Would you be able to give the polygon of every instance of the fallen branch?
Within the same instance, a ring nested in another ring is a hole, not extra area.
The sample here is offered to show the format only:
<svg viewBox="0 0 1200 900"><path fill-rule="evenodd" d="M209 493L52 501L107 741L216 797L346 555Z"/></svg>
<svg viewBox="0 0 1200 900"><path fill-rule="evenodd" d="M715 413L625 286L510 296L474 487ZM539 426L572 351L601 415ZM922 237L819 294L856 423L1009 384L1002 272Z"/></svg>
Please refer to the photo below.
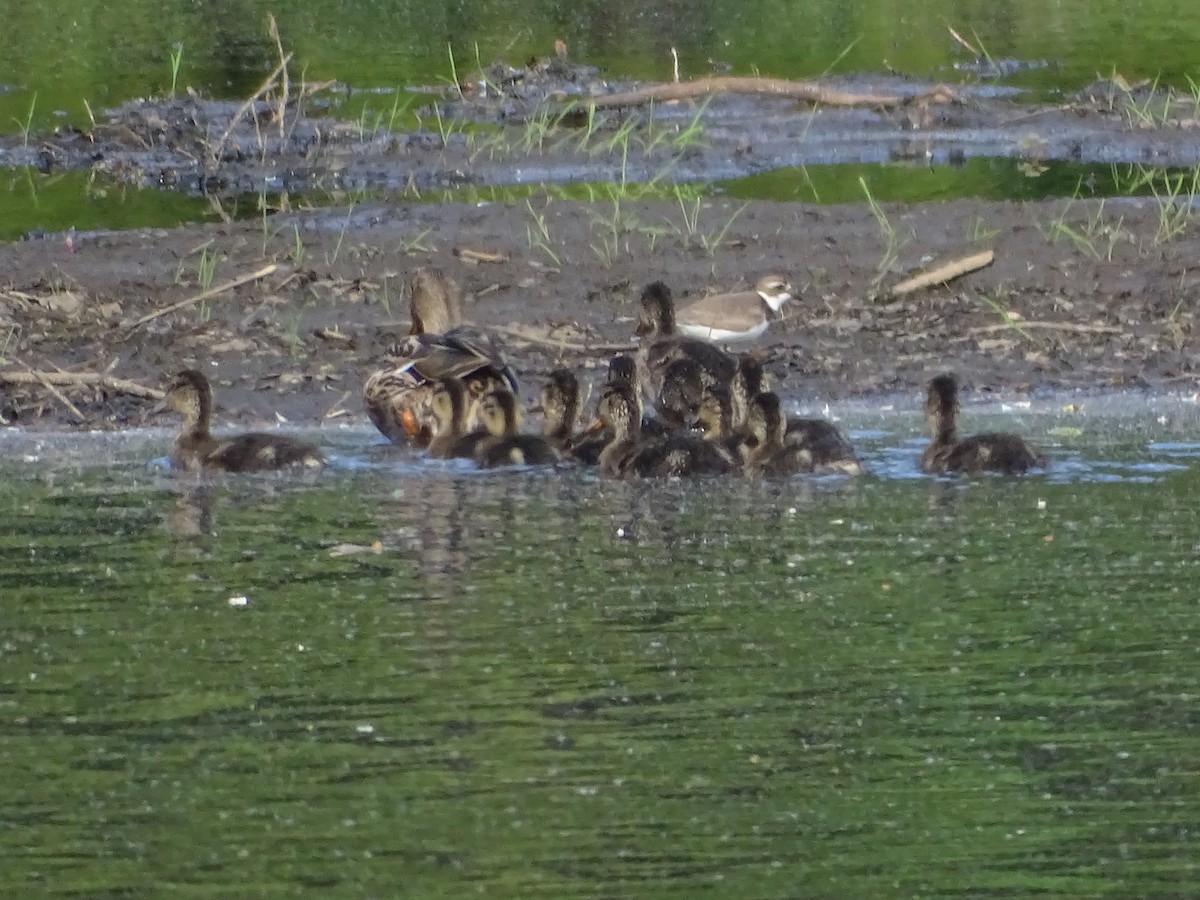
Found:
<svg viewBox="0 0 1200 900"><path fill-rule="evenodd" d="M112 391L146 399L161 400L164 394L161 390L144 386L132 381L101 373L47 372L30 370L25 372L0 372L0 384L13 385L23 385L40 384L57 395L54 385L69 386L98 386Z"/></svg>
<svg viewBox="0 0 1200 900"><path fill-rule="evenodd" d="M146 323L177 310L202 301L273 274L279 268L278 264L272 263L254 272L236 278L165 308L146 315L137 320L128 327L125 337L129 336L135 330Z"/></svg>
<svg viewBox="0 0 1200 900"><path fill-rule="evenodd" d="M71 414L79 422L85 422L86 418L80 410L47 378L45 373L35 371L27 367L32 381L38 383L51 393Z"/></svg>
<svg viewBox="0 0 1200 900"><path fill-rule="evenodd" d="M892 108L923 99L938 102L960 102L957 94L947 86L938 85L926 93L915 95L856 93L832 89L815 82L744 76L713 76L686 82L658 84L626 92L576 99L584 105L599 108L634 106L655 102L687 99L720 93L762 94L834 106L876 106Z"/></svg>
<svg viewBox="0 0 1200 900"><path fill-rule="evenodd" d="M945 283L963 275L983 268L991 264L994 259L994 251L989 250L974 255L949 262L929 272L921 274L895 285L890 292L893 298L927 287Z"/></svg>

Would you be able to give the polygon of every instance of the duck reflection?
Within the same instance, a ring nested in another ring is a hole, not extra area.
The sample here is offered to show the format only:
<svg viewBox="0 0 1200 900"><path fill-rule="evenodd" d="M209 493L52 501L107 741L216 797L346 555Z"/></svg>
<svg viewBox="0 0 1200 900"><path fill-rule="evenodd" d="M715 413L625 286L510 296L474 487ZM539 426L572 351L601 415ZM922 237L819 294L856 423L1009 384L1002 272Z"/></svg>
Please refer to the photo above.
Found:
<svg viewBox="0 0 1200 900"><path fill-rule="evenodd" d="M173 491L174 501L163 514L162 521L164 529L174 537L183 539L187 538L210 537L215 534L215 518L216 492L213 485L192 485Z"/></svg>

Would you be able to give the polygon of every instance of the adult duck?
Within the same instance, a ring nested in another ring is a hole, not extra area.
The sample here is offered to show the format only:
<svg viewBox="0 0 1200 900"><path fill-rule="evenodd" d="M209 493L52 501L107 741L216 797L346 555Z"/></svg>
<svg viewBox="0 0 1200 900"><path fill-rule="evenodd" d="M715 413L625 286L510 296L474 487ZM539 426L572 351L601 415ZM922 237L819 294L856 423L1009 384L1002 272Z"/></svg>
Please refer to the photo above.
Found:
<svg viewBox="0 0 1200 900"><path fill-rule="evenodd" d="M472 403L490 391L501 387L516 393L517 381L495 342L484 332L461 325L461 304L456 285L438 269L422 267L414 273L410 285L410 304L412 324L408 338L395 346L385 365L367 378L363 390L364 402L372 423L392 442L426 447L433 438L430 422L421 420L418 411L427 405L432 386L443 379L454 378L462 382Z"/></svg>

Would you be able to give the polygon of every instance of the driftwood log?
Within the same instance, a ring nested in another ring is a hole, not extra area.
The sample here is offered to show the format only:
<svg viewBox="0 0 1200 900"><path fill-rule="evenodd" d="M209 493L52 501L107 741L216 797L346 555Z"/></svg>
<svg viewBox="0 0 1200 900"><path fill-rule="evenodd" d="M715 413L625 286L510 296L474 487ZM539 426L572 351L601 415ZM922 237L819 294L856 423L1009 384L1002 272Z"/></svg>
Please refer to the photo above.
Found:
<svg viewBox="0 0 1200 900"><path fill-rule="evenodd" d="M833 106L871 106L894 108L918 101L949 103L962 102L957 94L946 85L937 85L932 90L916 95L861 93L843 91L827 87L812 81L796 81L759 77L733 76L713 76L690 81L665 83L619 93L584 98L578 102L597 108L624 107L687 99L723 93L736 93L768 95Z"/></svg>

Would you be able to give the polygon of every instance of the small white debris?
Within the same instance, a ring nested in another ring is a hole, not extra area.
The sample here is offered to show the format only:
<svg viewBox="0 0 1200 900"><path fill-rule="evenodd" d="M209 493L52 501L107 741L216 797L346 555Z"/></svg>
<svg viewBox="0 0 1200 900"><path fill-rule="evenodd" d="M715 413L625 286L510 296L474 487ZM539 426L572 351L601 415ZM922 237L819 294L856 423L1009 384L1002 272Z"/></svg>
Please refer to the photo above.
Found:
<svg viewBox="0 0 1200 900"><path fill-rule="evenodd" d="M375 733L375 726L363 723L356 726L355 729L356 733L362 735L369 735Z"/></svg>
<svg viewBox="0 0 1200 900"><path fill-rule="evenodd" d="M230 607L244 607L248 606L249 602L248 598L245 596L231 596L227 602Z"/></svg>
<svg viewBox="0 0 1200 900"><path fill-rule="evenodd" d="M1047 507L1047 503L1045 499L1039 497L1037 500L1037 510L1045 510Z"/></svg>

